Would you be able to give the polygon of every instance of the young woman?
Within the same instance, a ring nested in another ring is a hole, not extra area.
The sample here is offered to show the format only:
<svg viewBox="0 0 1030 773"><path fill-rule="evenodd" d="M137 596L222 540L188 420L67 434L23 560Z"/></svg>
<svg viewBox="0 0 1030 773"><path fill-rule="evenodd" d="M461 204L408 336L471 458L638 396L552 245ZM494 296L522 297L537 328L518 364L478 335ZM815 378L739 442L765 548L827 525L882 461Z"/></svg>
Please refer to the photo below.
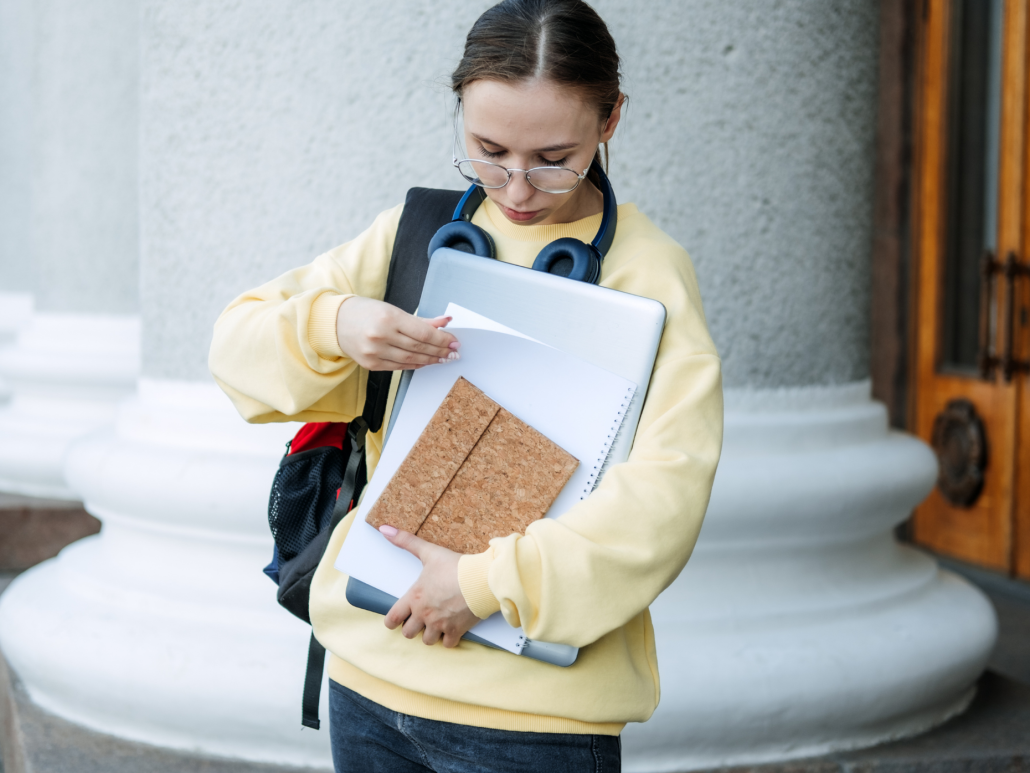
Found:
<svg viewBox="0 0 1030 773"><path fill-rule="evenodd" d="M648 605L675 579L689 557L703 519L721 446L722 410L719 360L706 328L697 283L687 253L630 204L622 204L614 242L603 264L600 285L662 301L669 314L630 460L611 469L593 494L559 519L543 519L520 534L494 539L486 553L463 556L384 526L385 537L423 561L421 578L384 618L350 606L345 599L346 578L332 566L354 518L352 513L337 527L312 584L310 606L315 635L329 651L331 737L337 771L609 771L620 769L619 734L626 723L647 721L659 700L658 668ZM472 219L495 240L499 259L529 267L543 246L562 236L589 241L599 228L603 196L585 172L617 129L623 106L616 47L603 21L582 0L506 0L483 14L467 36L465 53L451 81L463 115L463 143L488 197ZM217 322L210 360L212 372L247 421L350 421L362 412L367 371L441 366L460 355L460 341L446 330L447 319L419 319L381 301L402 206L384 212L356 239L234 300ZM464 631L497 611L531 638L581 647L577 663L565 669L459 640ZM366 443L368 468L373 471L382 447L382 430Z"/></svg>

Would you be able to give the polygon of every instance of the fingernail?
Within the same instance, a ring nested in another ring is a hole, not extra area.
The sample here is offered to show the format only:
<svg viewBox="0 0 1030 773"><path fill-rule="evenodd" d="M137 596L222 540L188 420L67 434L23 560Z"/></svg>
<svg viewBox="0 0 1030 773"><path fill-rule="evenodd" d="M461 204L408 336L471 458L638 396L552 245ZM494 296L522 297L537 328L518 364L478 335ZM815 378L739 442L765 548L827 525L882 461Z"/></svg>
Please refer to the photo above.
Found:
<svg viewBox="0 0 1030 773"><path fill-rule="evenodd" d="M447 358L440 358L439 361L440 364L445 364L451 361Z"/></svg>
<svg viewBox="0 0 1030 773"><path fill-rule="evenodd" d="M460 342L458 341L454 341L449 344L449 348L452 350L458 350L460 347Z"/></svg>
<svg viewBox="0 0 1030 773"><path fill-rule="evenodd" d="M455 361L460 359L460 354L457 352L451 352L450 354L449 352L447 359L451 361Z"/></svg>
<svg viewBox="0 0 1030 773"><path fill-rule="evenodd" d="M379 527L379 531L385 535L389 537L395 536L398 534L398 530L396 528L389 525L383 525Z"/></svg>

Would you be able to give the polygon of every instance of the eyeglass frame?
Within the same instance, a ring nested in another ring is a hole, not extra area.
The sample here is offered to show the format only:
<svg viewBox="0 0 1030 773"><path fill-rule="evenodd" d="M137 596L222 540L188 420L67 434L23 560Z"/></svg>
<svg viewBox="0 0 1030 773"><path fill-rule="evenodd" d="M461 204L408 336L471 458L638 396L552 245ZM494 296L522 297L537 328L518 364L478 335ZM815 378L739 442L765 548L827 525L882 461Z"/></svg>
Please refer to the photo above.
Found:
<svg viewBox="0 0 1030 773"><path fill-rule="evenodd" d="M511 181L512 172L519 172L524 173L527 183L535 189L544 193L559 195L569 193L577 189L589 171L593 162L581 173L577 174L577 181L571 188L560 191L549 191L540 188L533 183L529 176L532 171L548 169L563 169L575 173L573 169L567 167L549 166L541 166L528 169L508 168L496 163L482 159L459 158L457 153L458 143L457 110L455 114L454 137L452 151L452 164L466 181L485 189L497 190L506 187ZM488 164L504 170L507 176L505 183L499 186L487 186L482 183L471 180L461 172L459 165L466 161L470 163L479 163Z"/></svg>

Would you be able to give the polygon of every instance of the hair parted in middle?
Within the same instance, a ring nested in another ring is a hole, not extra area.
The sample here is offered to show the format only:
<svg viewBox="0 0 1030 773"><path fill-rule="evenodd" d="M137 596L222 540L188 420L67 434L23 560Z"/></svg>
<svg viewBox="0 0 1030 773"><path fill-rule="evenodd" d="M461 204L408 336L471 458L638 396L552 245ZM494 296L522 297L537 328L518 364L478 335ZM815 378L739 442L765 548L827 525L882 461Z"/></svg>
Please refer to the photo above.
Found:
<svg viewBox="0 0 1030 773"><path fill-rule="evenodd" d="M504 0L482 13L467 35L463 57L452 75L451 86L460 103L465 86L481 79L514 83L526 80L542 79L577 90L586 103L596 106L601 121L606 121L618 103L621 95L620 61L615 43L605 23L591 6L581 0ZM600 149L596 158L600 161Z"/></svg>

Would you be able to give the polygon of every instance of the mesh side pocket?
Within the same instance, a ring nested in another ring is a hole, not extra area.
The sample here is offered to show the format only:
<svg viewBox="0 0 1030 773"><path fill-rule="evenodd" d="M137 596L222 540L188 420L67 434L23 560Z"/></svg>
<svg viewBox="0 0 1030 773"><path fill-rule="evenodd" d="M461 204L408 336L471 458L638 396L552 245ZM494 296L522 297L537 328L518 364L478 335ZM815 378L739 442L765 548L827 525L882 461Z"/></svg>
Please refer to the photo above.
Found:
<svg viewBox="0 0 1030 773"><path fill-rule="evenodd" d="M273 481L268 508L269 524L278 550L280 565L295 557L329 524L336 501L336 494L342 483L345 462L342 449L332 446L323 446L284 457Z"/></svg>

